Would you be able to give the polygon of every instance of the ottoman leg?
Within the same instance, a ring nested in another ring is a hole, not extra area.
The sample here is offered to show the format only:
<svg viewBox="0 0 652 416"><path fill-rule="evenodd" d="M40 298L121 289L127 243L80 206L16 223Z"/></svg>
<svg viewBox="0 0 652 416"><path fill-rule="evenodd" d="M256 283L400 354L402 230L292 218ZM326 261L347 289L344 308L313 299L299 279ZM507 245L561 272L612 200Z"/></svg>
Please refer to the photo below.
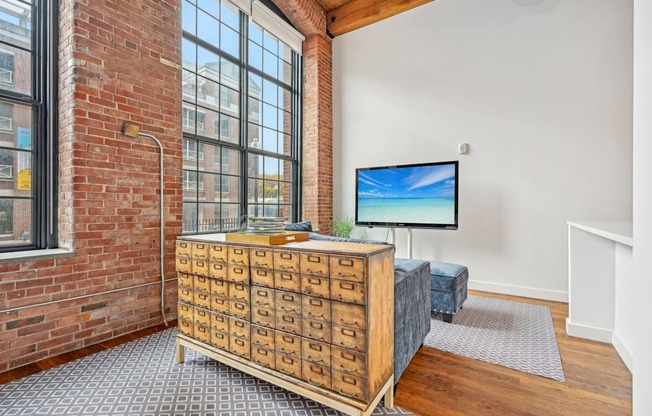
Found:
<svg viewBox="0 0 652 416"><path fill-rule="evenodd" d="M443 321L447 323L452 323L453 315L451 314L445 314L447 313L443 314Z"/></svg>

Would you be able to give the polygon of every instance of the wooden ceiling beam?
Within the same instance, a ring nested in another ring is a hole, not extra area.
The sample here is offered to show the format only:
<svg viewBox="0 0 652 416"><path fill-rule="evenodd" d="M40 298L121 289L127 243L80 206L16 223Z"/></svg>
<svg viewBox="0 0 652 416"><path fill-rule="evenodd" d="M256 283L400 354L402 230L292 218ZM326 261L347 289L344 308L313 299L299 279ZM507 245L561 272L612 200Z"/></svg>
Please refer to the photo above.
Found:
<svg viewBox="0 0 652 416"><path fill-rule="evenodd" d="M344 34L379 21L388 18L432 1L434 0L353 0L345 4L332 10L327 13L327 29L329 34L334 37Z"/></svg>

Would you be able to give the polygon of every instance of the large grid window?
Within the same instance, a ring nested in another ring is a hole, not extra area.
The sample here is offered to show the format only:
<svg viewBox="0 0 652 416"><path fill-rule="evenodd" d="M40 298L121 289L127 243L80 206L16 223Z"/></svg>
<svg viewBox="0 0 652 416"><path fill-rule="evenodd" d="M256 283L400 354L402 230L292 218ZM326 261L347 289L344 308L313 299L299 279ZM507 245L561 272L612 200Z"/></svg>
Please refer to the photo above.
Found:
<svg viewBox="0 0 652 416"><path fill-rule="evenodd" d="M299 54L227 0L183 0L183 129L184 133L183 188L183 233L197 233L234 230L240 227L246 215L282 217L289 221L296 221L298 214L298 173L301 59Z"/></svg>
<svg viewBox="0 0 652 416"><path fill-rule="evenodd" d="M54 68L51 44L53 40L53 23L56 19L51 14L53 0L0 0L0 251L8 251L50 247L57 243L53 225L54 203L52 192L55 187L51 162L53 158L51 154L54 144L48 137L53 130L54 117L49 110L56 110L52 77L48 72L48 67Z"/></svg>

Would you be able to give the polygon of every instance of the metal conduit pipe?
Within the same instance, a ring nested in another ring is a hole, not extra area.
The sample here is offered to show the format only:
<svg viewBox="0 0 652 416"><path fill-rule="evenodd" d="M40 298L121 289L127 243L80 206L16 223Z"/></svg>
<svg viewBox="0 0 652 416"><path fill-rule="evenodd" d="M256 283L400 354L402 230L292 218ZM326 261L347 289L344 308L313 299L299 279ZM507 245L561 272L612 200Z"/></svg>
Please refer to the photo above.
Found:
<svg viewBox="0 0 652 416"><path fill-rule="evenodd" d="M122 134L127 137L134 138L143 137L151 139L155 141L159 148L160 186L159 184L160 192L160 261L161 279L160 302L160 307L163 321L166 326L168 325L165 309L165 287L164 254L164 245L165 241L164 226L164 175L163 147L160 141L154 136L150 134L140 132L140 128L137 126L132 124L124 123L122 127Z"/></svg>

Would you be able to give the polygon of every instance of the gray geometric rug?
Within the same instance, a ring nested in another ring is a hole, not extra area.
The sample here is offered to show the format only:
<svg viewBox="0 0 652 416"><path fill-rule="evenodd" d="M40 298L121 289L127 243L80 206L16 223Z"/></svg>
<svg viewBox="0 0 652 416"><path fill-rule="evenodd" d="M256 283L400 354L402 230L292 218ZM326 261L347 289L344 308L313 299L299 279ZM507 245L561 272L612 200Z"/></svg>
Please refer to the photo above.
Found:
<svg viewBox="0 0 652 416"><path fill-rule="evenodd" d="M564 382L564 375L550 311L548 307L485 297L469 295L461 310L454 316L452 324L442 322L441 314L433 314L430 333L426 336L425 345L441 350Z"/></svg>
<svg viewBox="0 0 652 416"><path fill-rule="evenodd" d="M4 385L0 385L0 416L12 415L121 416L302 416L342 415L341 413L227 366L187 349L186 362L180 365L175 363L175 338L177 331L173 328L86 357ZM380 406L372 414L377 415L413 415L398 408L387 409Z"/></svg>

